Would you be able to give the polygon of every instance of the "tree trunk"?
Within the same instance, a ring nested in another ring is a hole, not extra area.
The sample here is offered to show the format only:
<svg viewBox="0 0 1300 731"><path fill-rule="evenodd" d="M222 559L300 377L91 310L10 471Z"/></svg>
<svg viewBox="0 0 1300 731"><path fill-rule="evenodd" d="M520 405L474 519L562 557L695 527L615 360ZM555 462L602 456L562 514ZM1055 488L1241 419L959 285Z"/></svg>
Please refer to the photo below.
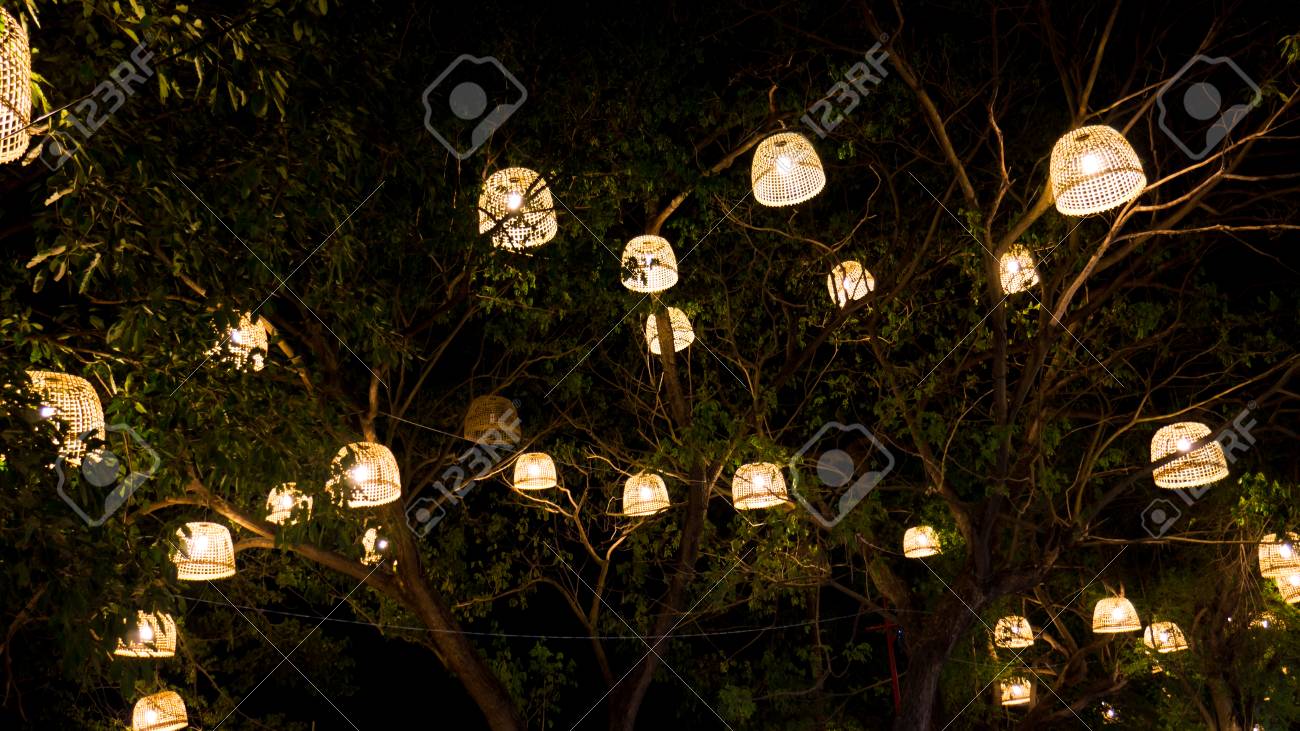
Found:
<svg viewBox="0 0 1300 731"><path fill-rule="evenodd" d="M931 621L918 627L917 632L923 636L906 637L908 662L902 678L902 708L893 725L894 731L924 731L941 728L952 719L939 717L939 684L942 671L957 642L969 629L976 618L956 597L950 597ZM972 607L977 608L984 603L971 602Z"/></svg>

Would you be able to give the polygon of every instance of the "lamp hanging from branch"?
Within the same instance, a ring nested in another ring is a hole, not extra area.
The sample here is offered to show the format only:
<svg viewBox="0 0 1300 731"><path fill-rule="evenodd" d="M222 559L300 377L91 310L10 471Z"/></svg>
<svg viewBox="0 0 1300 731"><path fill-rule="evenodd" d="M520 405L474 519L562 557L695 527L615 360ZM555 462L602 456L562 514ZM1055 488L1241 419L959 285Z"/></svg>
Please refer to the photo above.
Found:
<svg viewBox="0 0 1300 731"><path fill-rule="evenodd" d="M1184 651L1188 649L1188 644L1182 631L1174 622L1163 621L1154 622L1144 630L1143 642L1145 646L1162 654Z"/></svg>
<svg viewBox="0 0 1300 731"><path fill-rule="evenodd" d="M1229 476L1226 459L1220 444L1216 440L1192 451L1192 445L1211 434L1210 427L1198 422L1180 422L1161 427L1151 439L1151 462L1182 452L1181 456L1153 470L1153 478L1156 485L1163 488L1180 489L1196 487L1210 484Z"/></svg>
<svg viewBox="0 0 1300 731"><path fill-rule="evenodd" d="M655 293L664 291L675 285L678 280L678 271L676 257L668 241L662 237L655 235L643 235L630 240L623 251L623 271L622 284L629 290L646 293Z"/></svg>
<svg viewBox="0 0 1300 731"><path fill-rule="evenodd" d="M389 540L381 535L380 529L372 527L368 529L363 536L362 541L364 552L361 562L367 565L374 565L382 561L389 546Z"/></svg>
<svg viewBox="0 0 1300 731"><path fill-rule="evenodd" d="M689 346L694 340L694 333L690 322L683 310L673 307L667 307L672 334L674 352L678 352ZM649 348L652 354L659 355L662 351L659 336L656 315L652 313L647 316L645 334Z"/></svg>
<svg viewBox="0 0 1300 731"><path fill-rule="evenodd" d="M272 489L268 495L266 503L267 515L265 519L269 522L282 525L291 525L298 521L291 519L295 510L301 510L303 515L309 519L314 502L312 496L306 494L296 488L296 483L289 482Z"/></svg>
<svg viewBox="0 0 1300 731"><path fill-rule="evenodd" d="M814 147L805 137L797 133L783 132L771 136L760 142L756 149L751 168L751 180L755 200L762 205L776 207L794 205L809 200L822 191L826 182L824 170Z"/></svg>
<svg viewBox="0 0 1300 731"><path fill-rule="evenodd" d="M334 458L331 469L333 476L326 488L332 492L341 488L346 491L343 496L349 509L383 505L397 501L401 494L400 472L395 457L386 446L372 442L356 442L341 448Z"/></svg>
<svg viewBox="0 0 1300 731"><path fill-rule="evenodd" d="M479 200L479 234L488 233L494 246L511 251L540 246L552 240L559 230L551 192L546 183L535 171L520 167L511 167L499 171L490 176L486 182Z"/></svg>
<svg viewBox="0 0 1300 731"><path fill-rule="evenodd" d="M1142 630L1142 626L1135 608L1127 598L1120 596L1114 596L1101 599L1095 606L1093 616L1093 633L1119 633Z"/></svg>
<svg viewBox="0 0 1300 731"><path fill-rule="evenodd" d="M265 321L259 316L255 321L250 313L242 313L236 326L231 327L224 337L208 353L213 356L219 356L235 370L249 369L253 371L261 371L264 367L269 345L268 335Z"/></svg>
<svg viewBox="0 0 1300 731"><path fill-rule="evenodd" d="M733 507L737 510L747 510L767 508L787 504L788 498L787 486L779 466L773 463L760 462L741 465L736 471L733 477L732 488Z"/></svg>
<svg viewBox="0 0 1300 731"><path fill-rule="evenodd" d="M86 379L72 375L48 371L27 371L34 392L39 395L41 404L38 408L38 415L44 419L56 418L65 425L65 429L57 438L59 453L72 464L78 464L86 452L86 441L105 438L105 421L101 403L92 385Z"/></svg>
<svg viewBox="0 0 1300 731"><path fill-rule="evenodd" d="M1296 533L1287 532L1282 540L1275 534L1271 533L1263 537L1258 547L1258 561L1261 575L1265 578L1276 578L1292 574L1300 574L1300 546L1296 546L1300 538Z"/></svg>
<svg viewBox="0 0 1300 731"><path fill-rule="evenodd" d="M875 289L876 283L872 274L863 267L861 263L851 260L846 260L835 266L827 278L827 285L832 300L842 309L849 303L863 298Z"/></svg>
<svg viewBox="0 0 1300 731"><path fill-rule="evenodd" d="M908 558L922 558L942 554L942 549L936 530L930 526L922 525L909 528L904 534L903 543L904 556Z"/></svg>
<svg viewBox="0 0 1300 731"><path fill-rule="evenodd" d="M26 29L14 16L0 7L0 104L0 164L10 163L21 158L29 146L30 136L28 126L31 122L31 54Z"/></svg>
<svg viewBox="0 0 1300 731"><path fill-rule="evenodd" d="M133 731L176 731L187 728L189 724L185 705L179 694L173 691L164 691L139 699L133 709Z"/></svg>
<svg viewBox="0 0 1300 731"><path fill-rule="evenodd" d="M1050 175L1056 207L1060 213L1072 216L1084 216L1096 214L1121 206L1138 196L1146 186L1146 178L1136 152L1119 131L1105 125L1091 125L1074 130L1061 137L1053 148L1050 161Z"/></svg>
<svg viewBox="0 0 1300 731"><path fill-rule="evenodd" d="M1031 626L1027 618L1015 615L999 618L994 628L994 642L997 647L1008 649L1018 649L1032 646L1035 642Z"/></svg>
<svg viewBox="0 0 1300 731"><path fill-rule="evenodd" d="M510 400L503 397L489 395L473 399L467 411L463 427L463 434L466 439L477 444L492 446L506 446L517 444L522 438L521 423Z"/></svg>
<svg viewBox="0 0 1300 731"><path fill-rule="evenodd" d="M1300 573L1293 573L1279 577L1274 580L1283 600L1289 604L1293 604L1300 603Z"/></svg>
<svg viewBox="0 0 1300 731"><path fill-rule="evenodd" d="M553 460L549 455L539 452L531 452L520 455L514 464L513 485L516 490L539 490L557 487L557 471Z"/></svg>
<svg viewBox="0 0 1300 731"><path fill-rule="evenodd" d="M228 578L236 573L236 568L232 537L225 525L209 522L190 522L176 532L177 542L170 557L177 568L178 579L196 581Z"/></svg>
<svg viewBox="0 0 1300 731"><path fill-rule="evenodd" d="M1010 707L1030 704L1033 700L1034 688L1031 680L1022 676L1014 676L1000 681L1000 701L1002 706Z"/></svg>
<svg viewBox="0 0 1300 731"><path fill-rule="evenodd" d="M129 629L124 637L119 638L117 647L114 652L116 656L139 658L167 658L174 657L177 645L178 633L174 619L168 614L139 611L134 626Z"/></svg>
<svg viewBox="0 0 1300 731"><path fill-rule="evenodd" d="M1038 284L1039 278L1032 255L1026 246L1017 244L1009 247L1002 255L999 260L1000 283L1005 295L1009 295L1024 291Z"/></svg>
<svg viewBox="0 0 1300 731"><path fill-rule="evenodd" d="M646 517L667 509L671 505L664 480L656 474L642 472L632 476L626 481L622 496L623 515L630 517Z"/></svg>

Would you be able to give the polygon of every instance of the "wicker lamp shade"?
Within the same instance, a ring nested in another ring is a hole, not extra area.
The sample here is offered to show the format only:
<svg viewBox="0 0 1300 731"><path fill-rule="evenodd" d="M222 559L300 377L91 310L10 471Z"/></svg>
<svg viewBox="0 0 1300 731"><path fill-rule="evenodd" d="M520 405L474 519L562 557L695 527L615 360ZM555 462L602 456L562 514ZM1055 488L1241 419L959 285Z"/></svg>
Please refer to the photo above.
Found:
<svg viewBox="0 0 1300 731"><path fill-rule="evenodd" d="M623 515L631 517L643 517L653 515L666 509L671 505L664 480L658 475L643 472L631 477L626 481L622 497Z"/></svg>
<svg viewBox="0 0 1300 731"><path fill-rule="evenodd" d="M1180 628L1173 622L1154 622L1144 630L1143 642L1145 646L1161 654L1183 651L1188 649L1188 645L1184 635Z"/></svg>
<svg viewBox="0 0 1300 731"><path fill-rule="evenodd" d="M1050 174L1056 207L1063 215L1084 216L1100 213L1125 204L1139 195L1146 185L1146 178L1136 152L1119 131L1105 125L1091 125L1069 132L1058 140L1053 149L1050 162Z"/></svg>
<svg viewBox="0 0 1300 731"><path fill-rule="evenodd" d="M401 482L400 473L395 457L386 446L372 442L356 442L341 448L333 460L333 471L336 475L330 483L331 487L340 483L346 483L347 489L346 504L350 509L383 505L399 500L401 493Z"/></svg>
<svg viewBox="0 0 1300 731"><path fill-rule="evenodd" d="M787 486L780 468L776 463L746 463L737 469L733 477L732 488L733 507L737 510L746 510L767 508L786 504L788 500Z"/></svg>
<svg viewBox="0 0 1300 731"><path fill-rule="evenodd" d="M1093 633L1119 633L1142 630L1142 626L1135 608L1129 600L1123 597L1108 597L1101 600L1095 605L1093 617Z"/></svg>
<svg viewBox="0 0 1300 731"><path fill-rule="evenodd" d="M514 405L510 400L499 396L481 396L473 400L468 408L463 427L464 438L480 445L506 446L518 443L522 437L519 420L515 412Z"/></svg>
<svg viewBox="0 0 1300 731"><path fill-rule="evenodd" d="M1280 593L1284 601L1289 604L1293 604L1300 603L1300 573L1293 573L1285 576L1276 578L1275 582Z"/></svg>
<svg viewBox="0 0 1300 731"><path fill-rule="evenodd" d="M1275 628L1282 629L1284 625L1277 615L1271 611L1265 610L1255 617L1250 624L1250 628L1267 629L1271 629Z"/></svg>
<svg viewBox="0 0 1300 731"><path fill-rule="evenodd" d="M1018 649L1032 646L1035 642L1031 625L1026 617L1011 615L999 619L994 628L994 642L997 647L1009 649Z"/></svg>
<svg viewBox="0 0 1300 731"><path fill-rule="evenodd" d="M827 285L831 298L840 308L844 308L849 302L861 299L874 290L876 284L873 276L858 261L848 260L836 265L827 278Z"/></svg>
<svg viewBox="0 0 1300 731"><path fill-rule="evenodd" d="M177 567L179 580L213 580L227 578L236 574L235 558L231 534L224 525L208 522L190 522L177 531L177 544L173 550L171 560Z"/></svg>
<svg viewBox="0 0 1300 731"><path fill-rule="evenodd" d="M756 150L751 169L751 180L755 199L762 205L776 207L793 205L804 202L816 196L825 187L826 179L822 165L814 147L808 139L797 133L785 132L773 135L760 142Z"/></svg>
<svg viewBox="0 0 1300 731"><path fill-rule="evenodd" d="M544 453L536 452L521 454L514 465L514 488L521 490L537 490L557 487L557 476L555 464L550 456Z"/></svg>
<svg viewBox="0 0 1300 731"><path fill-rule="evenodd" d="M387 539L382 536L377 528L369 528L363 536L362 543L365 552L361 560L362 563L368 565L375 565L382 561L389 544Z"/></svg>
<svg viewBox="0 0 1300 731"><path fill-rule="evenodd" d="M1001 255L999 262L999 270L1001 286L1005 294L1009 295L1024 291L1038 284L1039 279L1034 260L1029 250L1021 245L1014 245Z"/></svg>
<svg viewBox="0 0 1300 731"><path fill-rule="evenodd" d="M300 508L309 518L313 505L313 498L296 488L296 483L283 483L269 492L266 503L267 515L265 519L269 522L282 525L297 522L291 518L295 510Z"/></svg>
<svg viewBox="0 0 1300 731"><path fill-rule="evenodd" d="M1015 706L1031 704L1033 698L1033 685L1031 680L1021 676L1016 676L1000 680L999 689L1000 703L1004 706Z"/></svg>
<svg viewBox="0 0 1300 731"><path fill-rule="evenodd" d="M1218 442L1213 442L1193 451L1189 451L1195 442L1211 434L1209 427L1199 422L1180 422L1163 427L1156 432L1151 441L1151 458L1153 462L1181 452L1182 456L1154 470L1152 478L1158 487L1176 489L1190 488L1210 484L1229 476L1226 459L1221 446Z"/></svg>
<svg viewBox="0 0 1300 731"><path fill-rule="evenodd" d="M541 246L555 237L558 228L552 195L544 180L534 171L520 167L511 167L499 171L488 177L479 200L479 233L490 233L493 246L513 250Z"/></svg>
<svg viewBox="0 0 1300 731"><path fill-rule="evenodd" d="M86 445L81 436L100 439L104 438L105 421L100 400L92 385L86 379L76 376L48 371L27 371L33 389L40 397L41 405L38 412L42 418L56 418L63 422L66 429L58 438L59 453L75 465L86 454Z"/></svg>
<svg viewBox="0 0 1300 731"><path fill-rule="evenodd" d="M187 728L189 724L185 705L178 693L171 691L166 691L141 698L135 705L133 711L133 731L176 731Z"/></svg>
<svg viewBox="0 0 1300 731"><path fill-rule="evenodd" d="M1287 575L1300 573L1300 548L1297 544L1300 538L1296 533L1288 532L1282 540L1275 534L1267 534L1261 541L1258 547L1258 558L1261 575L1265 578L1276 578Z"/></svg>
<svg viewBox="0 0 1300 731"><path fill-rule="evenodd" d="M250 369L258 372L263 369L269 346L268 335L265 323L260 316L255 321L250 313L242 313L236 326L230 329L223 343L218 343L213 352L222 355L224 360L237 370Z"/></svg>
<svg viewBox="0 0 1300 731"><path fill-rule="evenodd" d="M113 653L118 656L140 658L167 658L175 656L178 634L175 622L168 613L150 613L139 611L135 625L127 633L125 637L119 639L117 647Z"/></svg>
<svg viewBox="0 0 1300 731"><path fill-rule="evenodd" d="M676 257L668 241L658 235L643 235L630 240L623 251L623 286L633 291L647 293L655 293L667 290L678 282L678 271Z"/></svg>
<svg viewBox="0 0 1300 731"><path fill-rule="evenodd" d="M29 145L30 134L26 128L31 122L31 54L26 30L18 20L6 10L0 9L0 23L4 24L0 32L0 164L12 162L22 157Z"/></svg>
<svg viewBox="0 0 1300 731"><path fill-rule="evenodd" d="M937 555L942 553L941 545L936 531L928 525L923 525L910 528L905 532L903 540L903 551L906 558L922 558Z"/></svg>
<svg viewBox="0 0 1300 731"><path fill-rule="evenodd" d="M684 312L677 308L669 307L667 308L672 334L674 352L678 352L689 346L694 340L694 334L690 321ZM662 350L659 338L657 318L655 314L649 314L646 321L645 333L650 352L656 355L661 354Z"/></svg>

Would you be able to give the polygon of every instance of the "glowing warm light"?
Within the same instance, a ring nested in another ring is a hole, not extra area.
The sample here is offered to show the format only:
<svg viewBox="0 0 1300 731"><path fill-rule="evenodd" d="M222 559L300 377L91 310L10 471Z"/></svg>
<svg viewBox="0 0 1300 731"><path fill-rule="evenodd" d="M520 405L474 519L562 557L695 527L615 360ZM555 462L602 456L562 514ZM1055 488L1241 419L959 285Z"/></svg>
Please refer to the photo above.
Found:
<svg viewBox="0 0 1300 731"><path fill-rule="evenodd" d="M1013 261L1008 262L1007 266L1008 270L1012 273L1018 273L1021 267L1018 261L1013 260Z"/></svg>
<svg viewBox="0 0 1300 731"><path fill-rule="evenodd" d="M523 196L517 192L510 192L506 197L506 205L511 210L515 210L519 209L523 202Z"/></svg>
<svg viewBox="0 0 1300 731"><path fill-rule="evenodd" d="M385 539L380 539L376 544L379 550L385 550L388 546L388 541Z"/></svg>
<svg viewBox="0 0 1300 731"><path fill-rule="evenodd" d="M1186 452L1191 449L1192 443L1188 438L1184 437L1177 440L1176 446L1178 450L1182 452Z"/></svg>
<svg viewBox="0 0 1300 731"><path fill-rule="evenodd" d="M1292 549L1290 543L1283 543L1279 548L1279 554L1284 558L1288 558L1288 559L1292 557Z"/></svg>
<svg viewBox="0 0 1300 731"><path fill-rule="evenodd" d="M285 493L280 497L279 502L280 506L286 510L291 509L294 505L295 500L292 494Z"/></svg>
<svg viewBox="0 0 1300 731"><path fill-rule="evenodd" d="M49 418L53 416L56 412L55 408L51 406L41 406L39 409L39 415L43 418Z"/></svg>
<svg viewBox="0 0 1300 731"><path fill-rule="evenodd" d="M1091 175L1100 171L1102 167L1102 160L1096 153L1087 153L1080 158L1080 168L1083 173L1087 175Z"/></svg>
<svg viewBox="0 0 1300 731"><path fill-rule="evenodd" d="M147 623L141 625L138 632L140 639L144 642L151 642L154 637L154 633L151 627Z"/></svg>
<svg viewBox="0 0 1300 731"><path fill-rule="evenodd" d="M778 173L782 175L788 175L794 170L794 162L788 155L782 155L777 158L775 162Z"/></svg>
<svg viewBox="0 0 1300 731"><path fill-rule="evenodd" d="M362 464L354 467L350 470L349 474L352 480L356 482L364 482L370 479L372 472L369 465Z"/></svg>

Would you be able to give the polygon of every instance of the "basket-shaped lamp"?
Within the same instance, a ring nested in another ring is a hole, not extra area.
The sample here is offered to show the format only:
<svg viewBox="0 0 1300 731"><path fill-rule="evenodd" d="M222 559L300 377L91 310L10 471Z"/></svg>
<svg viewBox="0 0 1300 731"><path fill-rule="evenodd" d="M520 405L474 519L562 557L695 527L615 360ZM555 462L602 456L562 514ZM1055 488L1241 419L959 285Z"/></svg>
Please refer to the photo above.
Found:
<svg viewBox="0 0 1300 731"><path fill-rule="evenodd" d="M267 515L265 519L269 522L282 525L298 522L292 518L294 510L300 510L310 519L314 499L296 488L296 483L283 483L269 492L266 503Z"/></svg>
<svg viewBox="0 0 1300 731"><path fill-rule="evenodd" d="M118 656L138 658L167 658L175 656L178 634L177 627L172 617L165 613L150 613L139 610L135 624L127 633L125 637L119 639L114 654Z"/></svg>
<svg viewBox="0 0 1300 731"><path fill-rule="evenodd" d="M463 426L463 434L467 440L481 445L498 446L508 446L518 443L522 437L520 421L510 400L499 396L481 396L473 400L468 409Z"/></svg>
<svg viewBox="0 0 1300 731"><path fill-rule="evenodd" d="M1000 281L1004 294L1009 295L1024 291L1038 284L1039 278L1032 255L1026 247L1017 244L1010 247L999 257L999 269Z"/></svg>
<svg viewBox="0 0 1300 731"><path fill-rule="evenodd" d="M552 195L544 180L534 171L520 167L511 167L499 171L488 177L479 200L479 233L490 233L493 246L513 250L540 246L550 241L556 235L558 228Z"/></svg>
<svg viewBox="0 0 1300 731"><path fill-rule="evenodd" d="M643 517L653 515L666 509L671 505L664 480L658 475L643 472L632 476L626 481L622 497L623 515L630 517Z"/></svg>
<svg viewBox="0 0 1300 731"><path fill-rule="evenodd" d="M1034 690L1032 681L1022 676L1014 676L1000 681L999 690L1000 701L1002 706L1017 706L1030 704L1033 700Z"/></svg>
<svg viewBox="0 0 1300 731"><path fill-rule="evenodd" d="M804 202L816 196L824 188L826 181L824 170L815 149L809 140L798 133L786 132L770 136L759 143L752 162L751 179L755 199L762 205L776 207L793 205Z"/></svg>
<svg viewBox="0 0 1300 731"><path fill-rule="evenodd" d="M694 341L694 334L690 321L683 311L674 307L667 307L668 312L674 352L682 351ZM662 352L658 330L658 324L655 313L647 316L645 334L650 351L657 355Z"/></svg>
<svg viewBox="0 0 1300 731"><path fill-rule="evenodd" d="M219 355L236 370L250 369L254 371L261 371L265 364L269 344L266 326L262 318L253 319L251 313L243 313L235 326L230 328L223 342L219 342L211 352L215 355Z"/></svg>
<svg viewBox="0 0 1300 731"><path fill-rule="evenodd" d="M861 299L874 290L876 282L873 276L858 261L848 260L835 266L827 278L827 285L831 298L840 308L844 308L849 302Z"/></svg>
<svg viewBox="0 0 1300 731"><path fill-rule="evenodd" d="M141 699L134 705L132 731L174 731L187 728L189 724L185 705L180 695L173 691L164 691Z"/></svg>
<svg viewBox="0 0 1300 731"><path fill-rule="evenodd" d="M1261 541L1258 547L1258 559L1261 575L1265 578L1276 578L1287 575L1300 573L1300 547L1297 543L1300 539L1296 533L1288 532L1284 539L1279 539L1276 534L1267 534Z"/></svg>
<svg viewBox="0 0 1300 731"><path fill-rule="evenodd" d="M1267 629L1283 629L1284 625L1274 612L1265 610L1253 619L1250 624L1250 628Z"/></svg>
<svg viewBox="0 0 1300 731"><path fill-rule="evenodd" d="M235 558L232 537L229 530L224 525L208 522L190 522L177 531L177 544L172 551L171 560L177 567L178 579L196 581L228 578L236 573Z"/></svg>
<svg viewBox="0 0 1300 731"><path fill-rule="evenodd" d="M1142 630L1142 626L1135 608L1131 602L1125 597L1109 597L1101 599L1095 606L1092 623L1093 633L1119 633Z"/></svg>
<svg viewBox="0 0 1300 731"><path fill-rule="evenodd" d="M903 552L905 557L912 558L923 558L943 553L937 533L931 526L923 525L906 529L903 540Z"/></svg>
<svg viewBox="0 0 1300 731"><path fill-rule="evenodd" d="M1145 646L1161 654L1183 651L1188 649L1188 644L1182 631L1174 622L1154 622L1144 630L1143 642Z"/></svg>
<svg viewBox="0 0 1300 731"><path fill-rule="evenodd" d="M520 455L514 465L514 488L520 490L539 490L557 487L557 474L555 465L551 457L545 453L531 452Z"/></svg>
<svg viewBox="0 0 1300 731"><path fill-rule="evenodd" d="M1212 433L1209 427L1199 422L1180 422L1165 426L1158 430L1151 440L1151 458L1153 462L1177 453L1184 453L1180 457L1153 470L1153 478L1156 485L1163 488L1182 489L1207 485L1229 476L1226 459L1221 446L1217 441L1209 443L1191 452L1191 445Z"/></svg>
<svg viewBox="0 0 1300 731"><path fill-rule="evenodd" d="M362 541L364 552L361 562L367 565L374 565L382 561L389 544L388 539L381 536L378 528L369 528L363 536Z"/></svg>
<svg viewBox="0 0 1300 731"><path fill-rule="evenodd" d="M1300 573L1294 573L1274 579L1277 587L1284 601L1289 604L1293 604L1300 603Z"/></svg>
<svg viewBox="0 0 1300 731"><path fill-rule="evenodd" d="M994 642L997 647L1009 649L1018 649L1032 646L1035 642L1032 629L1028 619L1022 616L1010 615L999 619L994 628Z"/></svg>
<svg viewBox="0 0 1300 731"><path fill-rule="evenodd" d="M399 500L401 492L400 472L395 457L386 446L372 442L356 442L341 448L334 458L332 467L335 477L331 480L330 487L343 483L348 491L345 502L349 508L357 508L384 505Z"/></svg>
<svg viewBox="0 0 1300 731"><path fill-rule="evenodd" d="M768 508L788 503L787 486L780 468L776 463L746 463L737 469L733 477L732 488L733 507L737 510L746 510Z"/></svg>
<svg viewBox="0 0 1300 731"><path fill-rule="evenodd" d="M623 273L622 284L629 290L646 293L654 293L667 290L678 282L677 260L668 240L656 235L642 235L630 240L623 251Z"/></svg>
<svg viewBox="0 0 1300 731"><path fill-rule="evenodd" d="M31 54L26 30L18 20L6 10L0 9L0 23L4 24L0 31L0 164L12 162L22 157L28 147L30 134L27 128L31 120Z"/></svg>
<svg viewBox="0 0 1300 731"><path fill-rule="evenodd" d="M1100 213L1121 206L1138 196L1146 185L1146 178L1136 152L1119 131L1105 125L1092 125L1073 130L1060 138L1053 148L1050 163L1050 174L1056 207L1063 215L1084 216Z"/></svg>
<svg viewBox="0 0 1300 731"><path fill-rule="evenodd" d="M92 385L86 379L76 376L48 371L27 371L33 389L40 397L41 405L37 413L43 418L57 418L65 424L65 430L57 439L59 453L75 465L86 454L86 439L103 439L105 423L101 403Z"/></svg>

